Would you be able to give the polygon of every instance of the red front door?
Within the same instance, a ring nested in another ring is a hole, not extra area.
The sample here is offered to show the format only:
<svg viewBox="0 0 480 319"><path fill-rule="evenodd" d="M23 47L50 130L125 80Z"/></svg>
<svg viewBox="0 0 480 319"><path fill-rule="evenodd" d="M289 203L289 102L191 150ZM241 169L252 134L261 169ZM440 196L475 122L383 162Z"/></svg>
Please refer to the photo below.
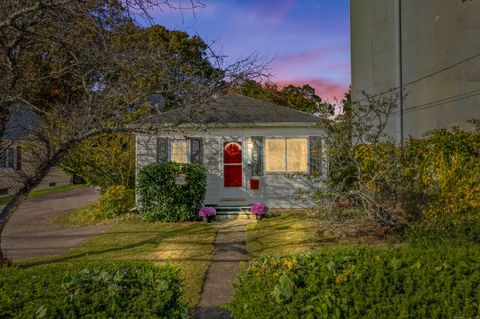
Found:
<svg viewBox="0 0 480 319"><path fill-rule="evenodd" d="M224 187L242 187L243 183L242 162L242 146L240 142L224 142Z"/></svg>

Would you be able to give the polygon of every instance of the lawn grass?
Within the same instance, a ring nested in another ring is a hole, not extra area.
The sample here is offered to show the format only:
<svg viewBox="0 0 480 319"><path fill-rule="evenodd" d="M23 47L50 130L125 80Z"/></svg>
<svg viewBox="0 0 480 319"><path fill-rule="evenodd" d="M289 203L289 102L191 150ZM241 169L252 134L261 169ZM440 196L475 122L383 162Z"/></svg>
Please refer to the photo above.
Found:
<svg viewBox="0 0 480 319"><path fill-rule="evenodd" d="M319 227L319 221L305 218L300 214L288 214L278 215L274 214L269 217L255 223L247 225L247 245L250 258L256 258L264 256L282 256L302 253L313 250L317 245L318 237L316 233Z"/></svg>
<svg viewBox="0 0 480 319"><path fill-rule="evenodd" d="M247 243L250 258L257 258L265 256L272 256L277 257L312 252L318 249L332 249L356 245L366 245L380 247L384 246L401 245L403 240L398 236L379 233L378 225L368 220L359 218L331 224L319 218L309 217L305 209L295 209L297 210L279 211L272 210L270 216L247 226Z"/></svg>
<svg viewBox="0 0 480 319"><path fill-rule="evenodd" d="M87 185L83 184L75 184L73 185L67 185L55 187L36 190L31 192L27 197L28 200L28 198L32 198L44 196L50 194L62 192L70 190L78 189L87 187ZM8 195L9 196L4 196L0 197L0 205L6 205L11 200L12 196Z"/></svg>
<svg viewBox="0 0 480 319"><path fill-rule="evenodd" d="M192 310L198 302L206 273L212 258L216 229L213 225L196 222L168 223L150 223L139 221L114 223L103 233L89 240L84 244L63 255L32 260L21 261L17 263L20 267L34 267L49 264L65 263L70 264L80 262L102 260L151 260L160 264L170 264L180 269L183 291L182 300L188 303Z"/></svg>
<svg viewBox="0 0 480 319"><path fill-rule="evenodd" d="M98 212L94 206L96 205L96 202L93 202L82 208L67 212L67 213L57 216L54 220L55 224L60 224L68 226L89 226L102 224L105 225L114 224L124 222L128 223L142 221L140 214L125 214L120 216L107 218L99 216Z"/></svg>

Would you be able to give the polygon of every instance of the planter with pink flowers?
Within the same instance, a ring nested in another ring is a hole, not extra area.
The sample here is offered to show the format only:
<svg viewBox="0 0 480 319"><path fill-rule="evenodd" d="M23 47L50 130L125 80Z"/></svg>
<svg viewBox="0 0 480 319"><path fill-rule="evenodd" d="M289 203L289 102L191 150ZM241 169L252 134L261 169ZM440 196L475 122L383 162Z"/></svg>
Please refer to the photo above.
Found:
<svg viewBox="0 0 480 319"><path fill-rule="evenodd" d="M251 211L252 215L254 215L258 221L259 220L262 219L266 214L268 212L268 208L264 203L258 202L254 204L253 204L250 211Z"/></svg>
<svg viewBox="0 0 480 319"><path fill-rule="evenodd" d="M202 219L204 222L209 223L214 220L215 220L216 213L216 209L213 207L203 207L198 213L198 214Z"/></svg>

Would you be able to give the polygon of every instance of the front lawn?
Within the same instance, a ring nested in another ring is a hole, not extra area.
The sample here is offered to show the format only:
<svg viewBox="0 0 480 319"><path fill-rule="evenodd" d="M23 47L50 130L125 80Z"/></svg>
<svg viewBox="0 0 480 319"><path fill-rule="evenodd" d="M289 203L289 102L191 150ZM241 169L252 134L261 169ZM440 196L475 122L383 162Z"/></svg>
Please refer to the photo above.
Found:
<svg viewBox="0 0 480 319"><path fill-rule="evenodd" d="M277 257L303 253L315 250L319 248L332 248L349 246L353 244L366 244L372 246L382 246L397 245L401 243L401 239L397 236L387 235L373 223L365 219L345 221L334 224L327 223L319 218L309 217L306 216L307 210L298 209L285 211L279 210L273 211L269 217L247 226L247 243L250 258L257 258L267 256L272 256Z"/></svg>
<svg viewBox="0 0 480 319"><path fill-rule="evenodd" d="M180 275L183 291L182 300L188 303L191 310L198 303L205 275L211 261L216 230L213 225L196 222L170 223L149 223L138 221L120 222L112 225L103 233L89 240L83 245L63 255L26 261L16 263L23 268L29 268L43 265L63 263L70 264L83 263L89 261L143 260L151 260L160 265L168 264L180 269Z"/></svg>

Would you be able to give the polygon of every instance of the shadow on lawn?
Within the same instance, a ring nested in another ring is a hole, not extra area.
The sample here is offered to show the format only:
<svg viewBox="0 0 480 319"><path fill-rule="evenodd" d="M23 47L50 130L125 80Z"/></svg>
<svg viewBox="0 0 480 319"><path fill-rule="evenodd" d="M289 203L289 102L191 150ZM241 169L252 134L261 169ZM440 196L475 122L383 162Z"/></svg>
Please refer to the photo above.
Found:
<svg viewBox="0 0 480 319"><path fill-rule="evenodd" d="M21 260L16 264L21 268L27 268L45 265L77 261L91 261L100 260L104 258L120 260L132 259L160 261L180 261L211 262L210 252L205 251L205 247L209 246L213 247L213 241L202 240L201 235L208 237L212 234L201 227L184 227L180 229L139 231L108 231L93 238L87 241L84 245L74 249L70 252L63 255L30 260ZM175 255L179 250L179 246L184 256L161 258L158 254L153 256L154 253L159 251L164 255L168 256L170 252ZM141 240L136 239L137 236L141 238L147 236L152 237ZM126 239L132 242L118 243ZM195 237L190 239L184 237ZM167 247L160 247L165 244Z"/></svg>

